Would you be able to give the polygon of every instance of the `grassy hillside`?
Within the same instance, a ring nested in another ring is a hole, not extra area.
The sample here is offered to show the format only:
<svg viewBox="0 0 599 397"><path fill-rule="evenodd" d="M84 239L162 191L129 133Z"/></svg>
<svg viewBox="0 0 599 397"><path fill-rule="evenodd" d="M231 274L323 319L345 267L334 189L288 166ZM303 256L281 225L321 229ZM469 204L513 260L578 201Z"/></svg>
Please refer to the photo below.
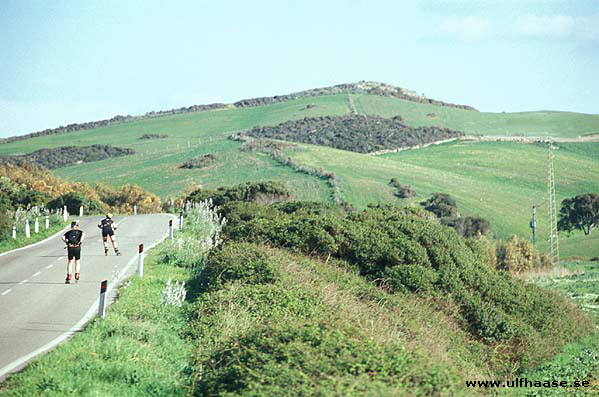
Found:
<svg viewBox="0 0 599 397"><path fill-rule="evenodd" d="M307 150L289 154L301 163L335 172L344 199L360 207L373 203L397 200L393 195L394 190L388 184L390 179L396 177L402 183L412 185L418 196L403 202L416 204L437 191L449 193L457 199L459 209L463 214L482 216L491 220L493 230L498 237L505 238L512 234L530 236L529 222L532 206L542 204L546 197L546 173L547 149L542 145L505 142L474 143L470 142L454 142L420 149L378 156L371 156L315 146L306 146ZM599 190L599 179L591 178L597 168L596 156L599 151L599 143L573 144L559 144L560 149L555 151L555 168L556 192L558 200L584 192ZM563 256L594 256L599 254L599 234L588 237L574 232L569 238L563 233L561 247ZM541 207L538 212L538 233L539 245L543 250L546 237L546 207Z"/></svg>
<svg viewBox="0 0 599 397"><path fill-rule="evenodd" d="M272 180L284 182L299 199L330 200L330 188L323 179L295 171L263 153L238 151L242 143L226 139L232 132L244 130L257 125L275 125L288 120L329 115L343 115L351 113L348 93L299 99L265 106L182 114L138 121L96 129L36 138L0 145L0 155L27 153L41 148L74 145L109 144L136 150L135 155L56 169L53 173L71 180L114 185L134 183L163 197L176 195L190 185L200 185L209 188L257 180ZM456 196L461 212L467 215L479 215L490 219L495 235L504 238L514 233L529 237L530 206L543 202L545 195L546 150L542 146L513 143L492 143L456 142L376 157L303 144L304 149L285 153L301 164L334 172L343 198L360 209L371 203L397 200L387 183L394 177L414 187L419 196L407 202L418 202L436 190ZM561 112L485 113L431 105L372 95L352 94L351 98L359 113L377 114L387 117L399 114L412 126L436 125L478 134L490 135L574 137L599 132L599 116ZM560 149L556 153L556 179L558 199L599 189L599 181L595 177L599 156L599 144L595 143L559 144ZM562 236L562 255L590 257L599 255L597 238L574 234L568 238ZM180 164L194 157L210 153L218 158L212 166L200 169L178 169ZM539 247L544 248L546 216L542 207L539 213ZM143 134L167 134L165 139L139 140Z"/></svg>
<svg viewBox="0 0 599 397"><path fill-rule="evenodd" d="M397 99L366 95L353 95L353 101L359 114L373 114L389 117L399 114L403 117L407 124L414 126L432 125L461 130L468 134L479 134L489 136L518 136L575 138L579 136L594 134L599 134L599 115L592 115L569 112L547 111L504 113L474 112L461 109L423 104Z"/></svg>

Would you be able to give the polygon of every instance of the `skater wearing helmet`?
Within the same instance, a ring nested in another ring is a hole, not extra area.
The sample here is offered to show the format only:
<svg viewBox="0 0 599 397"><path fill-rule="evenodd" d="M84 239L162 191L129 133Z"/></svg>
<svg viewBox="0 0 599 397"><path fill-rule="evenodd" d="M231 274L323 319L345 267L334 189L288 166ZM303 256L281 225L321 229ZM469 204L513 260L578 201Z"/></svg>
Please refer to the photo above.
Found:
<svg viewBox="0 0 599 397"><path fill-rule="evenodd" d="M105 218L101 220L98 226L102 231L102 235L104 248L104 252L107 257L108 251L107 238L109 235L112 245L117 256L121 254L118 248L114 232L117 228L112 219L112 214L108 213Z"/></svg>
<svg viewBox="0 0 599 397"><path fill-rule="evenodd" d="M71 223L71 229L64 234L62 238L66 244L68 253L67 272L65 283L70 285L72 268L72 262L74 259L75 265L75 280L78 281L80 277L80 267L81 245L85 237L85 233L81 230L79 230L79 221L76 220Z"/></svg>

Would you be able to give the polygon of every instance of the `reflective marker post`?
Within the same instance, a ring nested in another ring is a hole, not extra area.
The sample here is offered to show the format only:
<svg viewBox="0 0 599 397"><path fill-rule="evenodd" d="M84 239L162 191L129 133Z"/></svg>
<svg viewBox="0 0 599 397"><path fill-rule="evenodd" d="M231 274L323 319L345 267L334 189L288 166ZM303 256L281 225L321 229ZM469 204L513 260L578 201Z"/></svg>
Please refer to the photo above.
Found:
<svg viewBox="0 0 599 397"><path fill-rule="evenodd" d="M169 220L169 236L170 240L173 240L174 236L173 223L173 219Z"/></svg>
<svg viewBox="0 0 599 397"><path fill-rule="evenodd" d="M16 225L13 225L12 228L12 235L13 239L14 239L18 238L16 236Z"/></svg>
<svg viewBox="0 0 599 397"><path fill-rule="evenodd" d="M103 319L105 316L105 297L107 289L107 284L108 282L109 281L105 280L101 282L100 296L99 305L98 316Z"/></svg>
<svg viewBox="0 0 599 397"><path fill-rule="evenodd" d="M137 215L137 205L134 205L134 215Z"/></svg>
<svg viewBox="0 0 599 397"><path fill-rule="evenodd" d="M144 262L143 255L143 243L141 244L139 244L139 250L138 263L138 267L137 272L139 277L143 277L143 267L144 265L143 260Z"/></svg>
<svg viewBox="0 0 599 397"><path fill-rule="evenodd" d="M27 218L25 228L25 232L26 238L30 238L30 226L29 221Z"/></svg>
<svg viewBox="0 0 599 397"><path fill-rule="evenodd" d="M47 214L45 217L45 229L47 230L49 227L49 217Z"/></svg>
<svg viewBox="0 0 599 397"><path fill-rule="evenodd" d="M68 218L68 212L67 207L68 206L64 205L63 210L63 216L64 222L66 222Z"/></svg>
<svg viewBox="0 0 599 397"><path fill-rule="evenodd" d="M36 217L34 225L34 231L35 233L39 233L39 219Z"/></svg>

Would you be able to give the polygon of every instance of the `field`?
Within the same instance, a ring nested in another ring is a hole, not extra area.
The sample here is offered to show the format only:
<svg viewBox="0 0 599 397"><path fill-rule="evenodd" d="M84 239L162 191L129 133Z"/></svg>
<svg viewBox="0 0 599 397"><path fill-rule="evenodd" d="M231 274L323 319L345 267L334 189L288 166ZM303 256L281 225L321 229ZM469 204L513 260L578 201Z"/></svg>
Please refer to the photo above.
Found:
<svg viewBox="0 0 599 397"><path fill-rule="evenodd" d="M228 140L229 134L258 125L274 125L287 120L326 115L341 115L350 113L348 94L340 94L302 99L259 107L191 113L144 120L91 130L41 137L0 145L0 155L26 153L40 148L73 145L107 144L135 149L135 155L56 169L55 174L70 180L94 183L102 181L111 185L137 184L165 198L175 196L188 187L200 185L208 188L260 180L282 181L301 199L330 200L330 188L324 180L297 172L275 161L268 154L239 151L240 142ZM511 142L477 142L459 141L425 148L378 156L373 156L302 144L303 149L285 153L299 163L336 173L342 198L358 208L364 208L370 203L397 201L388 182L394 177L414 188L418 195L405 204L415 204L434 192L446 192L456 196L461 214L488 217L496 237L506 238L513 234L530 236L529 225L531 206L545 203L547 149L542 145ZM599 116L562 112L484 113L369 95L351 95L358 113L391 116L400 114L409 125L436 125L492 137L505 136L552 137L570 139L599 132ZM599 180L595 178L599 153L599 143L573 143L559 143L555 153L556 189L558 200L575 195L599 190ZM561 236L561 256L588 258L599 255L596 235L589 238L579 233ZM213 166L203 169L182 170L177 166L191 157L213 153L218 159ZM546 205L540 207L538 214L539 248L546 246ZM142 134L167 134L167 139L139 140Z"/></svg>

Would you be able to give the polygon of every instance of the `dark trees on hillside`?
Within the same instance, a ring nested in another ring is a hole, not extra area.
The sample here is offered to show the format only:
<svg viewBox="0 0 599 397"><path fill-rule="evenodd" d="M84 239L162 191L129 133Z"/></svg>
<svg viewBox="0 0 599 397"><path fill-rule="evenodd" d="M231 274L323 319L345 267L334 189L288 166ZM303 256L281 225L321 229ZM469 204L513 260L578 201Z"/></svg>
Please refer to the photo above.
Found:
<svg viewBox="0 0 599 397"><path fill-rule="evenodd" d="M563 230L569 232L576 229L581 230L587 235L591 235L593 228L599 224L599 195L592 193L587 193L563 200L559 216L558 226L558 230Z"/></svg>
<svg viewBox="0 0 599 397"><path fill-rule="evenodd" d="M473 238L486 235L491 231L490 223L487 219L480 217L470 217L472 216L461 217L458 212L457 204L454 198L445 193L433 193L430 198L420 203L427 210L434 213L440 220L441 223L454 228L459 235L466 238Z"/></svg>
<svg viewBox="0 0 599 397"><path fill-rule="evenodd" d="M426 211L427 210L434 213L438 218L455 218L458 216L457 205L456 201L449 194L436 192L432 194L430 198L420 203L425 207Z"/></svg>

